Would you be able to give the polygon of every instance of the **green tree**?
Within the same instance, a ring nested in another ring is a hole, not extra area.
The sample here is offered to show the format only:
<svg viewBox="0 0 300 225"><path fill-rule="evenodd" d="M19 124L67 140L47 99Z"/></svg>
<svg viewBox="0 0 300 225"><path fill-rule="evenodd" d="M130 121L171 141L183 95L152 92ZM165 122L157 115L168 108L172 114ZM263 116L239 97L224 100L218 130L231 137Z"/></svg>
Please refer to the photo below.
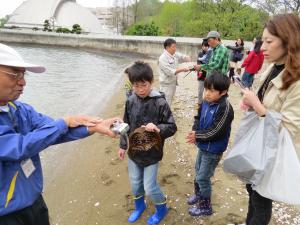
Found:
<svg viewBox="0 0 300 225"><path fill-rule="evenodd" d="M7 22L9 18L9 16L5 16L5 17L0 19L0 28L3 28L4 26Z"/></svg>
<svg viewBox="0 0 300 225"><path fill-rule="evenodd" d="M250 1L254 6L259 8L267 12L272 15L279 13L284 13L288 12L298 14L299 16L300 12L300 1L298 0L250 0Z"/></svg>
<svg viewBox="0 0 300 225"><path fill-rule="evenodd" d="M136 24L129 28L126 32L127 35L131 35L146 36L156 36L160 35L160 30L158 26L157 27L153 21L151 23L147 24Z"/></svg>
<svg viewBox="0 0 300 225"><path fill-rule="evenodd" d="M264 25L269 16L268 13L261 9L254 8L246 4L246 0L189 0L191 1L177 2L172 2L166 1L162 4L161 9L156 12L156 14L148 14L144 16L140 16L136 24L145 24L154 21L163 35L172 36L180 36L203 37L211 30L215 30L219 31L224 39L230 39L243 38L246 40L252 40L254 36L261 34ZM136 35L135 32L126 32L129 34ZM142 4L142 0L138 4Z"/></svg>
<svg viewBox="0 0 300 225"><path fill-rule="evenodd" d="M175 3L167 1L165 1L160 11L158 16L154 19L158 25L162 28L163 34L167 35L176 36L183 36L184 34L183 30L184 28L185 22L187 21L187 17L190 12L191 11L187 8L190 3Z"/></svg>
<svg viewBox="0 0 300 225"><path fill-rule="evenodd" d="M81 34L82 33L82 29L80 25L78 24L74 24L72 27L71 33Z"/></svg>
<svg viewBox="0 0 300 225"><path fill-rule="evenodd" d="M43 28L44 26L43 31L52 31L52 29L51 29L49 20L45 20L43 26Z"/></svg>
<svg viewBox="0 0 300 225"><path fill-rule="evenodd" d="M72 31L67 28L60 27L56 29L55 32L58 33L72 33L70 32Z"/></svg>

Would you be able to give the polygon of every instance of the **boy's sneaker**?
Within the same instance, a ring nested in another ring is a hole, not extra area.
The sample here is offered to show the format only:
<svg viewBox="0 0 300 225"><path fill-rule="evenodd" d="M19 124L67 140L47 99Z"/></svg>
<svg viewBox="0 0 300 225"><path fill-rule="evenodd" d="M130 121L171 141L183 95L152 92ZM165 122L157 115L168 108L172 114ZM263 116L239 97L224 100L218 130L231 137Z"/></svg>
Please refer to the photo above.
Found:
<svg viewBox="0 0 300 225"><path fill-rule="evenodd" d="M188 198L187 203L189 205L193 205L197 203L198 201L199 203L200 197L198 195L194 194L192 196Z"/></svg>
<svg viewBox="0 0 300 225"><path fill-rule="evenodd" d="M197 204L196 207L193 207L189 209L189 214L192 216L209 216L213 214L212 208L211 205L211 199L209 198L200 197L200 199Z"/></svg>
<svg viewBox="0 0 300 225"><path fill-rule="evenodd" d="M197 182L196 181L195 179L194 182L194 194L192 196L188 198L187 203L189 205L193 205L197 203L198 201L199 203L200 197L200 188Z"/></svg>

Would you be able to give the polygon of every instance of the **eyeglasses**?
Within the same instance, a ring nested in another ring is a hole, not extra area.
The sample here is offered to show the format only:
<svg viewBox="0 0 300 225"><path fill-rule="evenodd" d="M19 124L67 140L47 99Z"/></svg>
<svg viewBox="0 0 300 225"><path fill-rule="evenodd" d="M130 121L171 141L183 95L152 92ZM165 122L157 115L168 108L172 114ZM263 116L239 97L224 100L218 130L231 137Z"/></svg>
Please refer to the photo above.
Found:
<svg viewBox="0 0 300 225"><path fill-rule="evenodd" d="M28 73L25 71L21 71L14 73L0 70L0 72L4 73L8 75L13 76L18 80L20 80L24 78L24 76Z"/></svg>
<svg viewBox="0 0 300 225"><path fill-rule="evenodd" d="M131 85L134 87L132 88L139 89L141 88L142 89L149 87L148 86L147 82L146 84L135 84Z"/></svg>

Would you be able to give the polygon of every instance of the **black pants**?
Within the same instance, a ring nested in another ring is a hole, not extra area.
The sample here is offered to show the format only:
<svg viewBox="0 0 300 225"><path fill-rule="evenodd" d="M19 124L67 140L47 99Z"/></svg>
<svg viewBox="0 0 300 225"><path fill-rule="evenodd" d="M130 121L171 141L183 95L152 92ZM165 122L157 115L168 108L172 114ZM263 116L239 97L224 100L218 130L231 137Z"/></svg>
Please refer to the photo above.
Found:
<svg viewBox="0 0 300 225"><path fill-rule="evenodd" d="M234 84L234 78L233 77L235 74L234 70L236 69L234 68L230 68L229 71L229 77L232 81Z"/></svg>
<svg viewBox="0 0 300 225"><path fill-rule="evenodd" d="M9 214L4 216L0 216L0 225L50 225L48 213L48 209L43 199L42 195L40 195L36 201L30 206L18 211Z"/></svg>
<svg viewBox="0 0 300 225"><path fill-rule="evenodd" d="M252 190L251 186L252 185L248 184L246 186L248 194L249 194L249 201L247 217L246 221L246 225L268 225L270 221L272 213L272 200L266 198L258 194L256 191Z"/></svg>

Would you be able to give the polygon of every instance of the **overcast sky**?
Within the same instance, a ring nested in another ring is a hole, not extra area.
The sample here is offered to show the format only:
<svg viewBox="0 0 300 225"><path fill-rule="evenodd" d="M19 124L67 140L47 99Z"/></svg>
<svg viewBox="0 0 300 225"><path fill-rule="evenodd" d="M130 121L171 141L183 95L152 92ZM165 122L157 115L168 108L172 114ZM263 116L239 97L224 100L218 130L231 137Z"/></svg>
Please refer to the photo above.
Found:
<svg viewBox="0 0 300 225"><path fill-rule="evenodd" d="M2 18L6 15L8 15L12 13L24 0L0 0L1 3L0 8L0 18ZM76 2L81 5L83 6L90 7L96 7L107 6L111 6L112 4L112 0L77 0Z"/></svg>

